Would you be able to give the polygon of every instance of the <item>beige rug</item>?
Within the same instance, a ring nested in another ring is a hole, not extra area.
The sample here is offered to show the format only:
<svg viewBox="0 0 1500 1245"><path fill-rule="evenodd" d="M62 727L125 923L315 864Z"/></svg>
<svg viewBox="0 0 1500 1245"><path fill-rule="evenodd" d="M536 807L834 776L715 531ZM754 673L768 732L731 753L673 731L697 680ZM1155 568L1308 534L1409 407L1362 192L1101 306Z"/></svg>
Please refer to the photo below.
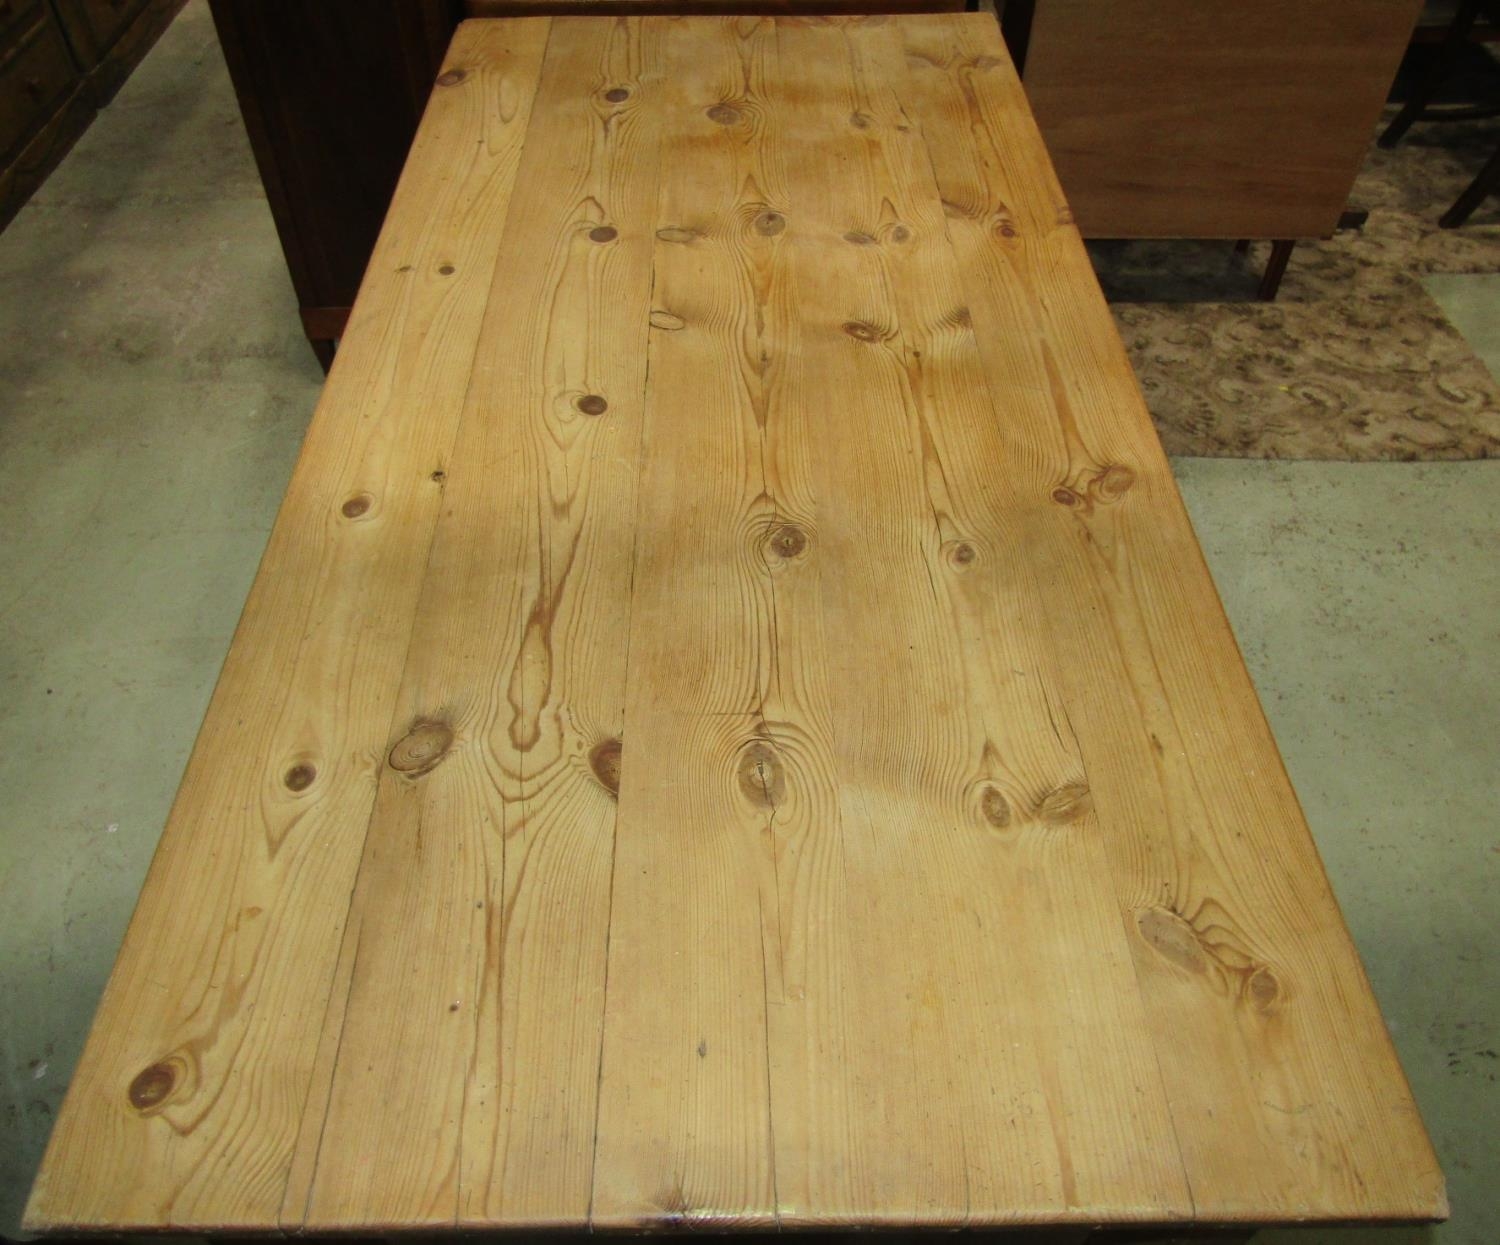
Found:
<svg viewBox="0 0 1500 1245"><path fill-rule="evenodd" d="M1372 146L1350 202L1371 209L1364 229L1296 246L1276 303L1253 301L1269 244L1257 244L1243 257L1225 242L1094 242L1089 247L1167 451L1175 455L1363 460L1500 458L1500 385L1425 291L1421 278L1432 273L1500 273L1500 197L1490 197L1460 230L1440 230L1435 222L1500 143L1500 122L1416 126L1397 151Z"/></svg>

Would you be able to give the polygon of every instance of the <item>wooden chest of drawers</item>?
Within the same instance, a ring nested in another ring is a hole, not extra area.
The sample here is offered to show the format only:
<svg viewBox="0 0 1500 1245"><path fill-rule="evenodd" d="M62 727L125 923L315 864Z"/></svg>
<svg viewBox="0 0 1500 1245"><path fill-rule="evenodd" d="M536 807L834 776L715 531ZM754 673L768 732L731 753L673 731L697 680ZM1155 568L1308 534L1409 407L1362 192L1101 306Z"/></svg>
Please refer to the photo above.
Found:
<svg viewBox="0 0 1500 1245"><path fill-rule="evenodd" d="M184 0L0 0L0 228L4 227L116 91L181 6Z"/></svg>

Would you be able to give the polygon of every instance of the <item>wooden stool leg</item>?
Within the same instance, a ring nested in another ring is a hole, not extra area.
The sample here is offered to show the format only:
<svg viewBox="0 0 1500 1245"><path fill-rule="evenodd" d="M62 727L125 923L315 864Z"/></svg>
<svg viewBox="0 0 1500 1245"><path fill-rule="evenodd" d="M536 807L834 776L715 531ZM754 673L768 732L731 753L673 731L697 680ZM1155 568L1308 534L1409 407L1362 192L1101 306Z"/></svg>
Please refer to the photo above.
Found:
<svg viewBox="0 0 1500 1245"><path fill-rule="evenodd" d="M1485 166L1439 221L1441 227L1447 229L1455 228L1463 224L1471 214L1487 196L1500 190L1500 149L1498 149Z"/></svg>
<svg viewBox="0 0 1500 1245"><path fill-rule="evenodd" d="M1278 240L1273 242L1272 249L1258 292L1259 301L1273 301L1276 297L1280 284L1295 244L1295 240Z"/></svg>

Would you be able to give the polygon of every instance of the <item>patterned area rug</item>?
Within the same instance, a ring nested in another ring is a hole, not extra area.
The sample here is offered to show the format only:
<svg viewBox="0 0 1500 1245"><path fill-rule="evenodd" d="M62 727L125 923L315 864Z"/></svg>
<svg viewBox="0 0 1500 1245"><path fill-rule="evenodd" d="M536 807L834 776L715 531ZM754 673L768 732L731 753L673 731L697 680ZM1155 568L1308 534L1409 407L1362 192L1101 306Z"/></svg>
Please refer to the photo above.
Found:
<svg viewBox="0 0 1500 1245"><path fill-rule="evenodd" d="M1190 456L1370 460L1426 460L1500 457L1500 385L1422 287L1428 273L1500 273L1500 197L1489 198L1460 230L1441 230L1435 223L1500 142L1500 123L1417 125L1395 152L1372 146L1349 202L1371 209L1365 228L1296 246L1276 303L1253 301L1270 244L1257 244L1240 256L1226 242L1090 242L1089 248L1168 454Z"/></svg>

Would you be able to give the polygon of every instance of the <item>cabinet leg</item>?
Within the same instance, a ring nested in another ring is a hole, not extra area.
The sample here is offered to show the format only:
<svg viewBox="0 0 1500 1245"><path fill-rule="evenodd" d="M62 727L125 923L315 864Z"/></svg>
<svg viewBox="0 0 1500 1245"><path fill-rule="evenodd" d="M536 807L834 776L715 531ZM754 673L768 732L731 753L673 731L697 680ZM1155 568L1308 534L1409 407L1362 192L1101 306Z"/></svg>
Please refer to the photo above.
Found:
<svg viewBox="0 0 1500 1245"><path fill-rule="evenodd" d="M1272 245L1271 253L1258 292L1259 301L1273 301L1276 297L1280 284L1295 244L1295 240L1275 240Z"/></svg>

